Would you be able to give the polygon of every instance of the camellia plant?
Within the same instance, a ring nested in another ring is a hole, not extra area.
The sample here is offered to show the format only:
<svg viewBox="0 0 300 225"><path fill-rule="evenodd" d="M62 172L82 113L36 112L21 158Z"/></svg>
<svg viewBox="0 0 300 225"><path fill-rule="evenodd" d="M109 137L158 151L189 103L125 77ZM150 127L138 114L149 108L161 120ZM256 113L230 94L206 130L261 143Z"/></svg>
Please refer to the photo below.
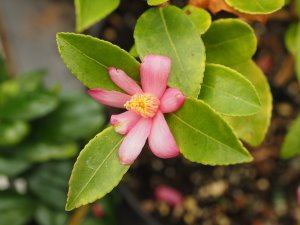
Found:
<svg viewBox="0 0 300 225"><path fill-rule="evenodd" d="M268 83L263 73L252 60L257 47L257 41L253 29L245 22L239 19L219 19L212 22L210 14L204 9L189 5L181 9L168 3L148 9L138 20L134 32L135 43L130 53L109 42L85 35L72 33L57 33L57 40L59 51L66 65L71 71L89 90L89 94L102 104L128 110L120 114L111 116L110 125L87 144L80 154L74 166L69 185L69 191L66 209L71 210L102 197L112 190L119 182L140 153L147 139L152 153L161 158L169 158L181 154L190 161L208 165L227 165L250 162L252 157L239 139L255 146L259 145L263 140L270 122L272 106L272 99ZM120 1L95 1L94 7L102 5L107 11L94 13L88 10L93 1L87 6L85 1L77 0L76 4L77 10L77 30L80 31L89 26L117 7ZM250 1L227 1L231 5L249 9L256 13L270 13L282 7L284 1L262 1L259 7ZM149 5L158 5L167 1L148 0Z"/></svg>

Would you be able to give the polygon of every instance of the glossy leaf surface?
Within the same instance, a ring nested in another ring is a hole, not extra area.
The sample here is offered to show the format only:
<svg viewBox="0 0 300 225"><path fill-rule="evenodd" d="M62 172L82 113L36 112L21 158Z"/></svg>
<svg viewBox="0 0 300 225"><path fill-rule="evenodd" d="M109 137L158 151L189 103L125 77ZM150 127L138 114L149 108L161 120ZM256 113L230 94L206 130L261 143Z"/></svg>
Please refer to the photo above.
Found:
<svg viewBox="0 0 300 225"><path fill-rule="evenodd" d="M75 0L76 14L76 29L79 33L80 32L86 29L95 23L99 21L105 17L115 9L117 8L120 3L120 0Z"/></svg>
<svg viewBox="0 0 300 225"><path fill-rule="evenodd" d="M258 145L262 142L264 138L270 123L271 116L272 110L272 97L267 79L263 73L253 61L249 61L236 66L234 68L252 82L256 89L260 98L261 104L261 111L255 115L243 117L225 117L226 121L232 126L234 130L241 139L254 146Z"/></svg>
<svg viewBox="0 0 300 225"><path fill-rule="evenodd" d="M207 31L211 24L212 20L210 14L205 10L201 8L195 7L191 5L189 5L185 7L184 6L183 10L189 17L192 20L196 27L200 35L204 34Z"/></svg>
<svg viewBox="0 0 300 225"><path fill-rule="evenodd" d="M120 165L118 154L119 147L124 137L115 132L114 128L109 127L99 134L87 144L80 154L74 166L70 180L68 198L66 208L66 210L71 210L85 204L90 203L102 197L112 190L120 181L129 168L129 166Z"/></svg>
<svg viewBox="0 0 300 225"><path fill-rule="evenodd" d="M283 7L285 2L284 0L253 0L249 1L241 0L225 0L225 1L228 5L241 12L251 14L268 14L276 11Z"/></svg>
<svg viewBox="0 0 300 225"><path fill-rule="evenodd" d="M187 96L197 97L200 90L200 85L202 82L205 63L205 49L196 27L183 11L176 7L171 6L160 8L152 8L145 12L138 20L134 33L136 47L141 59L148 54L158 54L170 57L172 61L172 67L168 82L168 86L178 88Z"/></svg>
<svg viewBox="0 0 300 225"><path fill-rule="evenodd" d="M223 114L228 115L236 116L249 115L254 114L260 111L260 101L256 91L253 85L238 72L225 66L220 65L216 64L207 64L205 71L204 79L199 97L201 99L204 101L217 111Z"/></svg>
<svg viewBox="0 0 300 225"><path fill-rule="evenodd" d="M169 1L167 0L147 0L148 5L155 6L155 5L159 5L163 3Z"/></svg>
<svg viewBox="0 0 300 225"><path fill-rule="evenodd" d="M105 41L85 35L68 33L58 33L57 38L58 47L62 58L67 66L71 71L83 84L89 88L102 88L108 90L120 90L111 80L107 71L109 67L115 67L124 71L135 80L139 80L139 64L135 59L135 58L125 51L117 46Z"/></svg>
<svg viewBox="0 0 300 225"><path fill-rule="evenodd" d="M300 116L298 116L298 118L294 121L293 122L290 127L288 133L285 138L281 151L281 157L285 159L287 159L295 156L300 154Z"/></svg>
<svg viewBox="0 0 300 225"><path fill-rule="evenodd" d="M191 99L187 99L181 109L175 113L172 113L167 116L167 120L172 133L174 136L182 154L191 161L209 165L225 165L248 162L252 160L251 156L248 152L242 145L234 134L232 130L222 118L217 113L201 100Z"/></svg>
<svg viewBox="0 0 300 225"><path fill-rule="evenodd" d="M221 19L214 21L206 33L202 36L206 48L207 62L221 64L229 66L238 64L245 61L249 60L254 54L256 50L257 44L256 37L252 28L246 23L238 19Z"/></svg>
<svg viewBox="0 0 300 225"><path fill-rule="evenodd" d="M297 47L297 37L298 31L297 33L298 27L298 23L292 23L288 28L287 32L285 34L285 44L288 51L294 55L296 54Z"/></svg>

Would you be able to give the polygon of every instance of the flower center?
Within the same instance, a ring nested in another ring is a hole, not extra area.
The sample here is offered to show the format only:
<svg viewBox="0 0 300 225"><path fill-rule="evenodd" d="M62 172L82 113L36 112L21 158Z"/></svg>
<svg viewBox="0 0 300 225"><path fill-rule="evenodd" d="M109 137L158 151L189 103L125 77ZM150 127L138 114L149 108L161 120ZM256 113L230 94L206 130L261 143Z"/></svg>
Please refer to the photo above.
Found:
<svg viewBox="0 0 300 225"><path fill-rule="evenodd" d="M149 118L153 117L156 113L159 107L160 103L159 99L151 94L147 93L142 93L144 94L136 94L132 96L130 100L125 103L124 106L127 110L130 110L136 113L145 118Z"/></svg>

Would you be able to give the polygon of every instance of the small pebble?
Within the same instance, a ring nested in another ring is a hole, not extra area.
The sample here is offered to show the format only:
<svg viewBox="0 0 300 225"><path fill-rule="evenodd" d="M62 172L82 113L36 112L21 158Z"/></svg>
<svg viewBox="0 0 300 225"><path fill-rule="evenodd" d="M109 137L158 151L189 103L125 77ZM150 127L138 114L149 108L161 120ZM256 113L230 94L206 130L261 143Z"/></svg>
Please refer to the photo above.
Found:
<svg viewBox="0 0 300 225"><path fill-rule="evenodd" d="M156 159L154 160L153 160L151 165L153 169L153 170L157 171L161 171L163 169L164 165L162 161L157 159Z"/></svg>
<svg viewBox="0 0 300 225"><path fill-rule="evenodd" d="M168 204L164 202L158 202L157 207L158 210L161 216L164 217L168 216L168 215L170 212L170 208Z"/></svg>
<svg viewBox="0 0 300 225"><path fill-rule="evenodd" d="M165 175L170 178L174 178L176 174L176 170L172 167L169 167L165 169Z"/></svg>
<svg viewBox="0 0 300 225"><path fill-rule="evenodd" d="M198 209L197 201L191 196L189 196L185 198L183 203L183 207L187 210L186 211L191 213L196 214Z"/></svg>
<svg viewBox="0 0 300 225"><path fill-rule="evenodd" d="M228 188L228 183L225 181L221 180L212 183L206 186L202 187L198 190L198 197L201 198L213 197L216 198L221 196L226 192Z"/></svg>
<svg viewBox="0 0 300 225"><path fill-rule="evenodd" d="M117 37L117 34L115 30L111 28L106 28L103 33L103 38L111 42L115 41Z"/></svg>
<svg viewBox="0 0 300 225"><path fill-rule="evenodd" d="M183 218L185 223L188 224L193 224L196 220L196 219L195 215L191 213L187 213Z"/></svg>
<svg viewBox="0 0 300 225"><path fill-rule="evenodd" d="M268 190L268 189L270 185L269 181L267 179L263 178L259 179L256 183L257 188L261 191L264 191Z"/></svg>
<svg viewBox="0 0 300 225"><path fill-rule="evenodd" d="M148 200L150 199L143 201L141 204L142 209L146 211L147 212L153 212L155 209L155 204L153 200Z"/></svg>
<svg viewBox="0 0 300 225"><path fill-rule="evenodd" d="M283 103L279 103L276 107L278 114L284 117L288 117L292 115L293 113L293 108L289 103L281 102Z"/></svg>
<svg viewBox="0 0 300 225"><path fill-rule="evenodd" d="M182 205L178 206L177 205L174 209L172 214L174 218L178 219L181 218L184 212L184 209Z"/></svg>

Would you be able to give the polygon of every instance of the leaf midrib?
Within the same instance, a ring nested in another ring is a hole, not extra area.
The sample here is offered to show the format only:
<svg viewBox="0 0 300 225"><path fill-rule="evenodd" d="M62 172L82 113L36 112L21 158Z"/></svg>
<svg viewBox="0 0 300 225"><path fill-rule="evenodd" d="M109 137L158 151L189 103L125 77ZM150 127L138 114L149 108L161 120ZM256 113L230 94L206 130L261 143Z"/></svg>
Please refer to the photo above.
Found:
<svg viewBox="0 0 300 225"><path fill-rule="evenodd" d="M106 68L104 69L108 69L108 66L105 65L101 63L95 59L89 56L78 48L73 45L65 39L61 39L65 42L76 51L81 55L89 59L97 64L101 65L99 66Z"/></svg>
<svg viewBox="0 0 300 225"><path fill-rule="evenodd" d="M220 90L214 87L203 83L202 86L204 86L211 89L215 90L215 92L218 92L234 98L243 102L257 109L260 109L260 107L256 105L245 100L244 99L237 96L229 93L229 92L220 91Z"/></svg>
<svg viewBox="0 0 300 225"><path fill-rule="evenodd" d="M177 59L177 61L178 61L182 71L184 71L184 69L182 61L178 53L175 45L174 44L170 34L168 30L168 29L165 18L164 17L162 10L162 8L159 9L160 16L162 20L165 31L171 46L171 47L173 50Z"/></svg>
<svg viewBox="0 0 300 225"><path fill-rule="evenodd" d="M99 170L110 156L111 156L118 146L120 145L124 138L122 138L112 149L109 153L105 158L102 163L98 166L92 175L90 179L89 179L81 190L76 196L73 200L73 201L70 202L70 204L76 202L76 201L85 189L86 189L90 182L95 176L98 172Z"/></svg>
<svg viewBox="0 0 300 225"><path fill-rule="evenodd" d="M205 136L209 139L210 139L220 144L221 145L226 146L226 147L235 151L241 154L245 155L246 154L242 154L244 153L236 149L231 147L231 146L225 144L216 139L211 136L208 135L204 133L198 129L197 129L187 122L183 120L175 114L173 113L170 114L170 115L175 117L178 120L188 127ZM223 150L222 147L221 149Z"/></svg>
<svg viewBox="0 0 300 225"><path fill-rule="evenodd" d="M219 46L229 42L235 41L235 40L243 38L249 36L251 36L251 34L245 34L241 36L237 36L233 38L229 39L219 42L210 44L211 43L206 43L206 48L214 48L219 47Z"/></svg>

